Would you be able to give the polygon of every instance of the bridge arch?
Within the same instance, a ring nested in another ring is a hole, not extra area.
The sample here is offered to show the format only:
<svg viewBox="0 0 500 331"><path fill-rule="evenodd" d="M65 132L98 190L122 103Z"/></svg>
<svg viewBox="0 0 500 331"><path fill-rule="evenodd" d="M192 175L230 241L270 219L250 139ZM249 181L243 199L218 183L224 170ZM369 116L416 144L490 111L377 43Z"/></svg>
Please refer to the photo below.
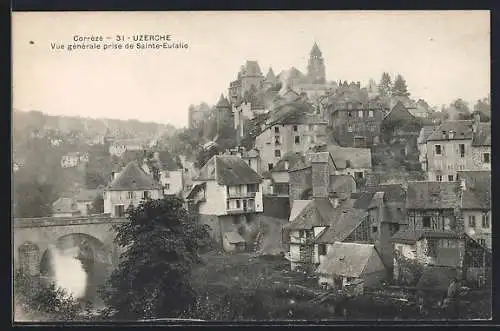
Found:
<svg viewBox="0 0 500 331"><path fill-rule="evenodd" d="M76 281L85 282L85 284L78 284L85 287L83 298L95 303L100 301L98 297L98 288L104 284L112 269L113 263L113 253L112 249L97 238L89 234L83 233L71 233L60 236L51 246L62 256L79 261L85 273L85 277L76 274L80 270L67 270L68 273L74 272ZM41 275L53 279L55 278L54 267L54 263L63 263L55 257L49 246L43 253L40 261L39 270Z"/></svg>

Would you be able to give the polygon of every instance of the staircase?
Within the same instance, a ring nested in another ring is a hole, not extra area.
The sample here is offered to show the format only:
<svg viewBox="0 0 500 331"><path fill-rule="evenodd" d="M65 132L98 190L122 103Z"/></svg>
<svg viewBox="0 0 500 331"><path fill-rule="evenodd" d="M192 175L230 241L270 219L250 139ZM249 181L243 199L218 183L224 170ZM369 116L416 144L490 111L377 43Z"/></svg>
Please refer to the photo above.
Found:
<svg viewBox="0 0 500 331"><path fill-rule="evenodd" d="M252 250L255 253L259 253L262 251L263 247L264 235L262 231L259 231L253 243Z"/></svg>

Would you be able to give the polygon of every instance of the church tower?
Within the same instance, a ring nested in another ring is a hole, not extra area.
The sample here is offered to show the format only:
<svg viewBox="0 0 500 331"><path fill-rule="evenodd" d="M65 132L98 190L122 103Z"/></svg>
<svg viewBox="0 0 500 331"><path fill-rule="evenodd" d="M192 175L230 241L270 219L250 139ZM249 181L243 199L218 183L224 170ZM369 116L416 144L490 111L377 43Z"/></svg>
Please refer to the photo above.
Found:
<svg viewBox="0 0 500 331"><path fill-rule="evenodd" d="M324 60L321 52L316 42L315 42L310 53L308 68L308 72L307 74L309 82L315 84L326 84L326 78Z"/></svg>

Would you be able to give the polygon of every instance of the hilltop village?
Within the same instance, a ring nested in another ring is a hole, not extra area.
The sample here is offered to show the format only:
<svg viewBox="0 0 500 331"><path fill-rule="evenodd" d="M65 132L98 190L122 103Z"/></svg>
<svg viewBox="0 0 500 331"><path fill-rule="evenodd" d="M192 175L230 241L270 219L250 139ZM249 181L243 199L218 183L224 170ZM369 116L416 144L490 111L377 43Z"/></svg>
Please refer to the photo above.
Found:
<svg viewBox="0 0 500 331"><path fill-rule="evenodd" d="M204 104L189 107L189 129L169 134L159 129L154 135L119 134L108 127L90 137L61 135L59 129L38 129L32 132L27 144L38 150L56 151L57 159L44 169L57 167L61 172L52 178L34 165L29 153L14 153L14 178L21 178L29 172L36 177L38 185L59 185L48 204L41 206L38 199L38 215L27 214L27 207L13 206L18 217L49 217L62 218L101 214L125 218L128 208L137 206L143 199L159 199L170 194L183 197L186 210L200 223L209 225L215 249L223 255L270 255L284 258L289 271L311 275L315 280L311 286L355 295L377 290L385 286L399 286L436 294L441 299L447 295L451 284L458 282L468 288L481 289L491 285L491 127L488 116L479 106L474 111L464 112L458 99L453 110L436 111L422 99L412 100L403 76L383 74L380 84L371 79L368 83L327 80L322 52L315 42L310 52L306 73L293 67L277 73L270 67L265 76L256 60L246 61L213 107Z"/></svg>

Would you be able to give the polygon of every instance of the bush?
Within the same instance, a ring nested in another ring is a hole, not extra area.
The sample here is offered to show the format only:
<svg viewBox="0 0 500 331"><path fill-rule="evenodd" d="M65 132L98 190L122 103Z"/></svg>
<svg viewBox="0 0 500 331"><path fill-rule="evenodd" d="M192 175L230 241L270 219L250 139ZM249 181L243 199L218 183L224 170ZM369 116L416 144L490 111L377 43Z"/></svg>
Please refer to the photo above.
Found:
<svg viewBox="0 0 500 331"><path fill-rule="evenodd" d="M84 306L88 308L90 304L76 299L70 294L62 288L58 287L52 282L45 282L41 281L40 277L34 277L27 275L20 270L17 270L14 277L14 293L16 301L27 314L31 314L38 315L42 314L54 320L74 320L84 310Z"/></svg>

